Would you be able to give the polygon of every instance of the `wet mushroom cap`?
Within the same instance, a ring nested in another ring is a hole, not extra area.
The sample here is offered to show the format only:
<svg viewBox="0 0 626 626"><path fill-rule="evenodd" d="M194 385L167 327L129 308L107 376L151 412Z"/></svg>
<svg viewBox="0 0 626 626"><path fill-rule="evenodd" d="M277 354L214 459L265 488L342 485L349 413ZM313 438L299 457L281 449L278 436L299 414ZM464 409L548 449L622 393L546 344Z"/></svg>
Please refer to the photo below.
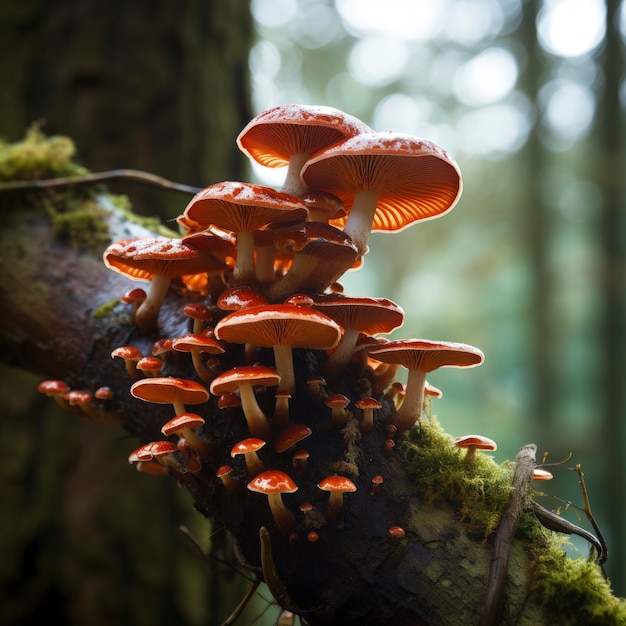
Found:
<svg viewBox="0 0 626 626"><path fill-rule="evenodd" d="M209 398L209 393L205 387L195 381L173 377L158 377L142 379L136 382L132 385L130 390L132 395L137 398L150 402L164 404L176 402L180 402L184 404L200 404L206 402Z"/></svg>
<svg viewBox="0 0 626 626"><path fill-rule="evenodd" d="M276 386L280 381L280 376L273 368L255 365L251 366L241 366L218 375L212 382L210 386L211 393L218 396L228 393L232 393L238 390L241 385L248 383L257 386L262 386L267 387Z"/></svg>
<svg viewBox="0 0 626 626"><path fill-rule="evenodd" d="M265 494L276 493L294 493L298 488L294 481L284 472L277 470L268 470L256 476L249 482L247 486L249 490Z"/></svg>

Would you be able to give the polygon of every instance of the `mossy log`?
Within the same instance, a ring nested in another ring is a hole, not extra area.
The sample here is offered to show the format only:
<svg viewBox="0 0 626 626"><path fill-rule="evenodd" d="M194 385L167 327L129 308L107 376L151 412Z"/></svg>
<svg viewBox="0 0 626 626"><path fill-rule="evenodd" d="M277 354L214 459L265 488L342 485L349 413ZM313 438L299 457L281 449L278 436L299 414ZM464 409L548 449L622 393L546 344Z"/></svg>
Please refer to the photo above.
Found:
<svg viewBox="0 0 626 626"><path fill-rule="evenodd" d="M229 461L241 486L248 480L245 463L230 459L232 445L248 435L240 408L218 410L216 396L196 410L207 421L200 434L210 449L199 470L191 471L182 461L169 469L170 478L188 489L199 512L226 527L234 539L238 561L267 584L279 605L299 615L305 624L413 625L424 624L625 624L626 604L613 596L594 558L571 560L561 551L561 534L546 530L531 512L531 492L522 494L519 522L515 519L512 542L498 545L507 553L503 590L492 613L484 611L493 583L493 558L498 531L511 500L515 463L499 465L480 453L469 463L431 415L423 417L419 426L395 438L393 447L384 444L390 437L385 418L395 409L384 395L371 432L361 432L353 404L343 429L334 428L322 396L305 385L309 375L318 374L326 357L322 350L294 350L297 386L290 403L291 420L309 424L314 432L307 440L308 467L296 478L299 490L283 498L295 521L288 535L278 531L264 497L245 489L227 490L216 475L217 467ZM65 227L71 220L69 213L61 228L42 207L41 197L11 197L4 202L0 247L2 254L0 277L0 346L4 361L43 376L65 380L72 388L94 390L104 385L113 390L113 399L93 401L94 417L122 425L135 439L128 441L128 453L142 443L163 438L160 428L172 415L171 407L144 402L129 395L130 380L121 361L110 356L119 345L134 345L147 355L159 337L178 337L190 331L190 320L182 312L183 305L201 296L174 283L159 314L159 330L143 336L132 322L132 308L118 298L137 284L106 269L101 261L105 242L149 234L148 230L96 195L88 202L89 220L81 210L80 240ZM372 368L353 367L328 382L328 388L352 399L371 394L376 382ZM347 475L356 483L356 492L345 494L342 513L336 521L327 519L327 496L316 485L327 474ZM163 375L195 378L188 353L169 353ZM275 452L269 444L259 453L265 466L296 475L290 455ZM221 359L223 370L241 362L243 346L230 345ZM261 407L271 416L274 399L272 391L259 392ZM271 349L257 352L257 360L272 365ZM65 202L63 194L46 198L55 203ZM309 513L299 509L304 501L314 505ZM390 534L391 527L402 527L402 537ZM382 485L372 485L373 476L384 476ZM225 313L213 307L216 319Z"/></svg>

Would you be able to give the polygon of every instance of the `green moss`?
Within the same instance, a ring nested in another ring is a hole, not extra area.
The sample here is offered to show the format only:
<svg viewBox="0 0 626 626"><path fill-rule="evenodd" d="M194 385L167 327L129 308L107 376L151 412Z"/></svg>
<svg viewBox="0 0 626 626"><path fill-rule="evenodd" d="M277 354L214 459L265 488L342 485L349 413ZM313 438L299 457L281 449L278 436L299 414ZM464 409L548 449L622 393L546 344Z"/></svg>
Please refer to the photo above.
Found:
<svg viewBox="0 0 626 626"><path fill-rule="evenodd" d="M120 301L118 298L116 298L107 303L103 304L94 311L93 316L96 319L100 319L108 317L112 312L114 308Z"/></svg>
<svg viewBox="0 0 626 626"><path fill-rule="evenodd" d="M537 552L531 580L531 591L536 594L539 602L555 615L553 624L563 624L584 626L591 624L603 626L607 625L626 624L626 600L614 597L609 582L605 579L599 566L595 563L582 557L572 560L564 552L558 539L553 538L544 548Z"/></svg>
<svg viewBox="0 0 626 626"><path fill-rule="evenodd" d="M87 170L72 161L76 151L75 144L70 138L62 136L46 137L38 124L33 124L26 132L23 140L15 143L8 143L0 140L0 181L25 180L31 180L85 174Z"/></svg>
<svg viewBox="0 0 626 626"><path fill-rule="evenodd" d="M509 462L499 465L489 456L478 452L470 462L465 459L465 452L460 450L454 445L452 437L443 431L435 417L421 421L420 428L411 429L402 445L412 473L415 477L415 492L419 497L432 504L448 503L458 507L462 520L469 523L469 532L487 537L495 530L499 522L502 512L508 501L512 477L512 466Z"/></svg>

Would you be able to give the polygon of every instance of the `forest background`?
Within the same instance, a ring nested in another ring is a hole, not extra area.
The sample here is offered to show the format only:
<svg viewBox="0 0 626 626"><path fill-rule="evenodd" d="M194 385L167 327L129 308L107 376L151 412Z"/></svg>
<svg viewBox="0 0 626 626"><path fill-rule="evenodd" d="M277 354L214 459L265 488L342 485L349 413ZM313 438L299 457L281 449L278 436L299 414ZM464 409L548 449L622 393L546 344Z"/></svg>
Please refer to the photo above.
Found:
<svg viewBox="0 0 626 626"><path fill-rule="evenodd" d="M402 335L469 342L485 351L486 363L469 377L443 370L428 379L445 392L434 408L445 429L455 436L477 431L498 441L497 460L513 459L518 448L532 440L551 463L573 456L554 472L544 503L583 525L586 521L568 502L582 504L576 473L566 470L579 462L585 473L594 513L611 550L607 569L617 594L625 595L626 465L622 449L626 442L625 369L626 278L625 274L624 49L626 10L616 0L447 0L432 2L356 0L255 0L211 8L191 1L181 13L165 5L150 15L152 34L147 34L148 3L131 3L118 15L117 38L135 39L118 70L116 97L128 103L117 136L112 121L104 130L97 127L102 106L88 96L97 93L105 62L90 35L111 22L98 3L61 2L56 10L34 5L0 19L0 28L13 34L3 38L0 74L6 87L0 99L0 137L16 142L34 120L43 119L45 132L71 135L77 142L79 161L92 170L132 166L200 187L232 177L273 184L283 173L248 168L234 146L235 135L253 114L280 103L297 102L332 105L360 118L375 129L409 132L438 142L457 159L464 177L463 199L449 216L414 227L392 238L376 233L365 266L343 280L349 293L391 298L406 310ZM106 477L125 484L130 472L125 459L132 442L100 425L86 426L82 438L102 437L103 446L81 462L51 454L48 443L68 429L75 418L54 413L36 392L37 377L3 365L2 400L6 420L0 427L8 502L18 503L20 528L2 570L2 584L22 598L36 590L41 609L64 605L48 582L53 571L70 579L91 559L107 571L102 552L111 548L97 533L111 521L101 509L112 487L88 478L102 472L102 464L120 462ZM131 515L161 498L165 504L149 539L162 558L176 564L166 579L181 568L196 572L204 567L182 537L172 540L177 525L184 522L209 544L212 531L200 516L186 510L185 496L141 478L133 503L115 501ZM236 574L188 576L191 588L177 587L166 612L160 597L154 613L175 615L191 624L205 623L218 605L229 614L219 590L226 577L237 588ZM138 211L170 220L181 212L188 198L132 187L123 188ZM167 581L150 570L150 560L126 573L138 585L147 580L146 599L159 597ZM36 473L23 468L43 450L48 483L18 498ZM47 76L20 75L30 61L48 54L59 70ZM85 520L85 510L92 516L90 527L58 546L59 527L69 536L75 519ZM57 502L60 488L90 494L62 512ZM98 604L108 586L96 579L86 596ZM162 57L175 34L183 44L176 51L178 64ZM220 47L220 63L206 69L210 46ZM129 526L115 540L140 543ZM124 119L135 119L135 133L121 133ZM587 545L572 540L571 554L586 554ZM162 131L160 142L142 126L148 123ZM251 611L253 616L267 606L262 597ZM176 121L185 111L196 127ZM238 103L238 107L222 107L219 99ZM209 120L210 109L220 110L217 120ZM30 105L18 100L30 94Z"/></svg>

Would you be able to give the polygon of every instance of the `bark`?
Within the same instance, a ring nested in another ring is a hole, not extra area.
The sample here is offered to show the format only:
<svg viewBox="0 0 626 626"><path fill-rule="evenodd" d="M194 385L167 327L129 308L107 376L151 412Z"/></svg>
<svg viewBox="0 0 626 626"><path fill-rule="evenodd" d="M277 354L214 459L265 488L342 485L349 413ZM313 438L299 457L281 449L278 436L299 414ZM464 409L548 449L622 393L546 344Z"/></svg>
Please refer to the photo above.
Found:
<svg viewBox="0 0 626 626"><path fill-rule="evenodd" d="M591 584L554 581L541 565L553 535L542 529L518 496L514 517L507 517L511 475L496 470L484 457L466 464L444 435L437 435L434 420L397 437L393 450L384 445L389 436L385 419L394 411L387 399L370 432L359 433L356 408L344 431L333 430L327 406L305 386L309 374L319 374L325 357L320 351L295 350L296 390L289 405L293 421L309 423L314 430L305 447L310 453L308 469L297 479L299 490L282 498L296 520L288 537L277 531L263 497L248 490L228 491L215 476L216 468L227 461L235 466L235 477L246 483L246 464L231 461L230 447L248 435L241 409L217 410L215 397L195 410L207 420L201 434L213 451L203 457L200 472L190 471L182 454L169 474L190 493L195 507L218 527L225 526L235 540L237 559L254 575L264 578L279 605L300 615L307 624L478 624L485 600L494 597L491 586L497 584L496 607L486 624L588 623L589 612L598 623L618 623L617 612L625 608L607 592L600 605L591 603L585 588L604 588L598 567L591 567ZM159 332L144 336L133 326L131 309L116 299L135 284L105 269L101 261L102 245L73 246L51 227L50 218L36 206L21 204L5 211L0 246L3 251L0 279L0 347L6 361L48 377L63 378L74 388L94 389L105 384L115 391L112 400L93 403L101 419L117 422L134 437L126 442L128 454L140 443L163 438L159 429L172 415L171 407L143 402L129 395L130 382L123 364L109 355L116 346L133 344L147 354L158 337L177 337L189 331L190 321L182 313L183 304L200 296L173 286L161 311ZM315 486L326 474L347 474L356 483L358 491L344 495L344 513L337 522L326 519L326 495ZM376 380L373 370L352 367L328 382L328 388L355 399L370 394ZM113 240L146 232L112 212L103 218ZM163 374L194 378L189 355L171 353ZM265 466L295 475L289 455L274 453L269 444L260 454ZM242 362L243 347L232 344L220 359L223 370ZM259 392L260 405L271 416L274 399L271 391ZM513 522L514 533L494 534L501 516ZM508 557L508 567L500 568L505 582L492 568L493 555ZM255 358L271 366L272 350L261 350ZM388 530L398 524L406 531L403 538L392 537ZM306 515L297 506L307 500L314 505L313 513ZM374 491L371 479L380 473L385 482ZM314 529L320 538L312 543L307 534ZM573 615L566 614L570 602Z"/></svg>

